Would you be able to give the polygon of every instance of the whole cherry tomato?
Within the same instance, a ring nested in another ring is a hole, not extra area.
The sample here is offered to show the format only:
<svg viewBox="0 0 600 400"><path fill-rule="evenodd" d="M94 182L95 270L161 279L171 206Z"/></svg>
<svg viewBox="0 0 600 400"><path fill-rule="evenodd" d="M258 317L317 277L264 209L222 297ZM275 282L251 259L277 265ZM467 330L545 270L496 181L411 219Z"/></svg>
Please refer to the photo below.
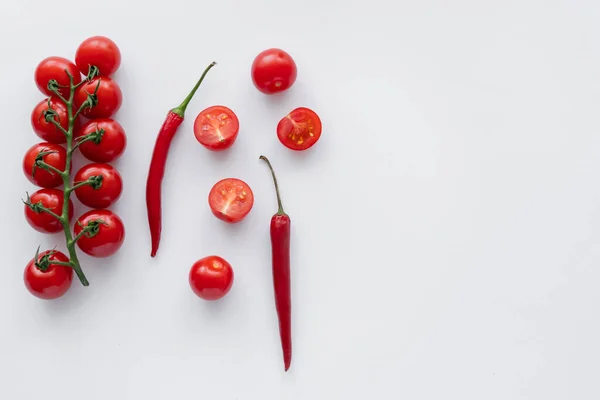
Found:
<svg viewBox="0 0 600 400"><path fill-rule="evenodd" d="M108 164L98 163L93 163L84 166L77 172L74 178L74 186L91 178L95 181L93 184L81 186L74 191L81 203L91 208L107 208L120 198L122 190L122 179L117 169Z"/></svg>
<svg viewBox="0 0 600 400"><path fill-rule="evenodd" d="M90 118L109 118L120 109L122 102L122 93L118 84L109 77L102 76L95 78L91 81L84 84L78 88L75 94L74 103L77 110L89 98L87 96L95 93L97 97L97 104L91 108L87 107L82 111L83 116Z"/></svg>
<svg viewBox="0 0 600 400"><path fill-rule="evenodd" d="M77 242L80 249L85 253L91 256L100 258L110 256L116 253L121 247L125 238L125 230L123 222L118 215L109 210L91 210L77 219L74 230L75 236L79 235L87 225L92 229L88 232L83 234Z"/></svg>
<svg viewBox="0 0 600 400"><path fill-rule="evenodd" d="M96 119L88 121L80 130L76 132L76 138L80 138L93 132L98 131L103 131L99 143L92 141L88 141L80 145L79 148L84 157L92 161L105 163L113 161L120 157L127 145L127 140L125 132L122 126L115 120L105 118L103 119Z"/></svg>
<svg viewBox="0 0 600 400"><path fill-rule="evenodd" d="M69 259L66 255L58 251L53 250L40 253L37 258L38 263L45 271L36 266L36 258L32 259L25 268L23 277L25 285L30 293L39 298L48 300L58 298L64 295L70 287L72 282L73 270L71 267L67 266L52 264L52 262L57 262L68 263Z"/></svg>
<svg viewBox="0 0 600 400"><path fill-rule="evenodd" d="M29 201L33 208L24 204L25 217L29 224L36 230L43 233L55 233L61 231L63 227L60 221L53 216L41 210L35 208L41 206L59 216L63 213L64 197L63 191L56 189L40 189L30 196ZM69 221L72 221L73 211L73 203L69 199Z"/></svg>
<svg viewBox="0 0 600 400"><path fill-rule="evenodd" d="M290 149L298 151L305 150L313 146L320 139L322 128L322 124L320 119L316 113L308 108L301 107L293 110L288 115L281 119L277 126L277 135L281 143Z"/></svg>
<svg viewBox="0 0 600 400"><path fill-rule="evenodd" d="M61 144L66 142L65 134L54 124L46 120L47 115L60 124L63 129L68 130L68 112L65 104L58 99L51 97L38 103L31 113L31 124L36 134L45 141L57 144ZM74 127L74 132L79 128L79 119L76 119ZM50 107L48 104L50 101Z"/></svg>
<svg viewBox="0 0 600 400"><path fill-rule="evenodd" d="M67 157L66 150L60 145L44 142L33 145L26 153L23 160L23 171L30 182L40 187L49 188L57 187L63 183L62 177L53 171L47 171L38 166L34 167L37 158L40 153L46 153L41 159L47 164L56 168L61 171L65 170Z"/></svg>
<svg viewBox="0 0 600 400"><path fill-rule="evenodd" d="M59 85L65 86L65 87L58 89L62 96L68 99L70 92L69 83L70 85L70 79L66 71L68 71L73 77L74 84L77 84L81 82L81 75L76 65L70 61L62 57L52 56L41 61L36 68L34 75L35 82L40 91L45 94L50 96L54 94L48 88L48 82L51 80L56 80Z"/></svg>
<svg viewBox="0 0 600 400"><path fill-rule="evenodd" d="M217 151L223 150L229 148L235 141L237 137L239 129L239 121L235 113L227 107L218 105L207 108L199 113L194 122L194 133L197 140L205 147L210 150Z"/></svg>
<svg viewBox="0 0 600 400"><path fill-rule="evenodd" d="M253 206L254 199L252 191L248 184L241 180L236 178L226 178L219 181L214 185L209 193L208 200L210 208L214 215L218 218L229 223L236 223L244 219L251 210Z"/></svg>
<svg viewBox="0 0 600 400"><path fill-rule="evenodd" d="M121 61L121 54L119 49L115 43L109 38L102 36L93 36L83 41L77 49L75 57L75 62L81 73L87 76L89 71L89 66L97 66L100 76L110 76L119 68Z"/></svg>
<svg viewBox="0 0 600 400"><path fill-rule="evenodd" d="M225 296L230 290L232 286L234 278L234 273L232 267L227 261L220 257L215 255L211 255L203 258L195 262L192 266L189 273L189 283L194 293L201 298L205 300L212 301L217 300Z"/></svg>
<svg viewBox="0 0 600 400"><path fill-rule="evenodd" d="M272 94L284 91L291 87L294 83L297 77L297 67L292 57L286 52L280 49L272 48L259 53L254 60L251 69L251 74L253 82L256 88L263 93L268 94Z"/></svg>

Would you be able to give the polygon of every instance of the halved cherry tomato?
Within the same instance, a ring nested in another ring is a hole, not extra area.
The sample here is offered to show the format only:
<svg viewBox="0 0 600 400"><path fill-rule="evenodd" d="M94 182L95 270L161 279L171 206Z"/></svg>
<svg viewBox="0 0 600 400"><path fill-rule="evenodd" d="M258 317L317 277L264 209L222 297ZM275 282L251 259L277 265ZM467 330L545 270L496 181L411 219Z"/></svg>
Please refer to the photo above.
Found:
<svg viewBox="0 0 600 400"><path fill-rule="evenodd" d="M66 255L58 251L46 251L38 255L37 261L41 263L49 263L47 270L43 271L35 265L36 259L32 259L25 268L23 277L25 285L30 293L39 298L47 300L59 298L65 294L71 286L73 273L73 269L68 266L58 265L52 264L53 261L57 262L68 263L69 259Z"/></svg>
<svg viewBox="0 0 600 400"><path fill-rule="evenodd" d="M84 157L92 161L105 163L113 161L120 157L126 148L127 140L125 132L122 126L115 120L107 118L89 120L80 130L76 132L76 139L102 129L103 133L98 144L92 141L89 141L81 144L79 148Z"/></svg>
<svg viewBox="0 0 600 400"><path fill-rule="evenodd" d="M115 43L109 38L102 36L93 36L83 41L77 49L75 57L75 63L83 75L88 75L90 66L97 66L100 76L110 76L119 68L121 61L121 54L119 49Z"/></svg>
<svg viewBox="0 0 600 400"><path fill-rule="evenodd" d="M199 297L205 300L212 301L217 300L225 296L230 290L232 286L234 278L234 272L229 262L219 256L213 255L202 258L194 263L190 270L189 277L189 283L194 293Z"/></svg>
<svg viewBox="0 0 600 400"><path fill-rule="evenodd" d="M277 134L279 139L282 144L290 149L298 151L305 150L313 146L320 139L322 128L322 124L318 115L310 109L303 107L299 107L290 112L288 115L281 119L277 126Z"/></svg>
<svg viewBox="0 0 600 400"><path fill-rule="evenodd" d="M34 209L24 204L25 217L29 224L36 230L43 233L55 233L61 231L63 227L60 221L53 216L44 211L34 211L35 207L38 204L59 216L63 213L64 198L63 191L56 189L40 189L31 195L29 201L34 207ZM69 199L69 221L71 221L73 214L73 203Z"/></svg>
<svg viewBox="0 0 600 400"><path fill-rule="evenodd" d="M42 157L42 161L56 168L61 171L65 170L67 157L66 150L60 145L44 142L33 145L26 153L23 160L23 171L30 182L40 187L49 188L57 187L63 183L62 177L58 174L52 171L45 170L40 167L34 167L37 156L41 153L49 153Z"/></svg>
<svg viewBox="0 0 600 400"><path fill-rule="evenodd" d="M61 101L53 97L42 101L36 105L31 114L31 124L36 134L45 141L52 143L60 144L66 142L65 134L55 125L53 123L46 120L46 115L48 115L54 120L59 123L62 128L68 131L68 113L65 104ZM51 103L49 108L48 101Z"/></svg>
<svg viewBox="0 0 600 400"><path fill-rule="evenodd" d="M83 231L84 227L89 226L95 226L94 231L84 234L77 242L80 249L85 253L91 256L100 258L110 256L116 253L121 247L125 238L125 228L123 223L119 216L111 211L105 210L92 210L84 214L78 218L75 224L74 232L76 236Z"/></svg>
<svg viewBox="0 0 600 400"><path fill-rule="evenodd" d="M91 108L87 107L82 111L82 115L89 118L109 118L120 109L122 102L122 93L118 84L110 78L105 76L95 78L91 81L84 84L77 89L74 98L74 103L77 110L87 99L89 94L96 94L98 101L96 105ZM96 91L97 86L98 90Z"/></svg>
<svg viewBox="0 0 600 400"><path fill-rule="evenodd" d="M52 56L41 61L36 68L34 75L35 82L40 91L45 94L50 96L54 94L47 87L50 80L56 80L58 84L65 87L60 88L59 91L63 97L68 99L70 92L69 83L70 85L70 79L66 71L68 71L74 78L73 83L77 84L81 82L81 76L79 70L76 65L67 59L62 57Z"/></svg>
<svg viewBox="0 0 600 400"><path fill-rule="evenodd" d="M257 55L253 62L251 69L251 74L253 82L256 88L263 93L268 94L272 94L284 91L291 87L294 83L297 77L297 67L292 57L286 52L280 49L272 48L264 51Z"/></svg>
<svg viewBox="0 0 600 400"><path fill-rule="evenodd" d="M217 182L212 188L209 194L208 199L211 210L216 217L228 223L235 223L241 221L252 209L254 200L253 193L250 187L242 180L235 178L226 178Z"/></svg>
<svg viewBox="0 0 600 400"><path fill-rule="evenodd" d="M73 181L76 186L79 182L84 182L93 177L96 180L101 180L97 184L91 185L86 185L79 187L74 191L81 203L91 208L107 208L119 199L122 191L122 179L117 169L108 164L97 163L93 163L83 166L76 174Z"/></svg>
<svg viewBox="0 0 600 400"><path fill-rule="evenodd" d="M229 148L235 141L238 135L239 127L239 121L235 113L230 109L224 106L217 105L205 109L199 113L194 122L194 133L197 140L205 147L210 150L217 151L223 150Z"/></svg>

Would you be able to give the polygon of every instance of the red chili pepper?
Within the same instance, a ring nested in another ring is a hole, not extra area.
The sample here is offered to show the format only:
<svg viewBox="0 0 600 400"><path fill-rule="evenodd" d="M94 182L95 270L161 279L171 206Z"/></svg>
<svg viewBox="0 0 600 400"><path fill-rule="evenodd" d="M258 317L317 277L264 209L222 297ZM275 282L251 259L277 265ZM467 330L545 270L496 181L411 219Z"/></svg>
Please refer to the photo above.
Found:
<svg viewBox="0 0 600 400"><path fill-rule="evenodd" d="M272 269L275 297L275 301L279 322L279 328L282 347L285 371L289 369L291 363L292 353L291 320L291 300L290 277L290 239L291 221L289 216L285 213L283 209L276 177L271 164L265 156L260 156L268 165L272 175L276 192L278 205L278 212L272 216L271 220L270 229L272 252Z"/></svg>
<svg viewBox="0 0 600 400"><path fill-rule="evenodd" d="M146 196L147 210L152 244L151 257L155 256L158 250L161 234L162 225L161 220L162 213L161 208L161 185L164 174L167 157L172 140L184 118L185 111L189 103L202 82L207 73L216 63L212 62L205 70L193 89L179 106L170 110L159 132L155 145L149 170L147 181Z"/></svg>

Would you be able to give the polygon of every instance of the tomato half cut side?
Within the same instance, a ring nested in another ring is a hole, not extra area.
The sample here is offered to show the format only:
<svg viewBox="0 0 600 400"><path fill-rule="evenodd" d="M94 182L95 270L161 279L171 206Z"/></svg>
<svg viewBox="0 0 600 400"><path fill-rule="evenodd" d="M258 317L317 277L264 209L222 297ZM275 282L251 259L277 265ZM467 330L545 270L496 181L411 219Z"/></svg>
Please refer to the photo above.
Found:
<svg viewBox="0 0 600 400"><path fill-rule="evenodd" d="M310 108L300 107L293 110L287 115L281 119L277 126L277 135L281 143L288 148L293 150L300 151L305 150L313 146L320 138L322 130L322 124L318 115Z"/></svg>
<svg viewBox="0 0 600 400"><path fill-rule="evenodd" d="M216 217L228 223L235 223L240 221L246 217L253 207L254 199L253 193L248 184L241 180L236 178L226 178L216 183L210 191L208 199L211 210Z"/></svg>
<svg viewBox="0 0 600 400"><path fill-rule="evenodd" d="M226 106L216 105L205 109L199 113L194 122L194 134L199 143L210 150L217 151L224 150L232 146L238 136L239 128L239 121L235 113Z"/></svg>

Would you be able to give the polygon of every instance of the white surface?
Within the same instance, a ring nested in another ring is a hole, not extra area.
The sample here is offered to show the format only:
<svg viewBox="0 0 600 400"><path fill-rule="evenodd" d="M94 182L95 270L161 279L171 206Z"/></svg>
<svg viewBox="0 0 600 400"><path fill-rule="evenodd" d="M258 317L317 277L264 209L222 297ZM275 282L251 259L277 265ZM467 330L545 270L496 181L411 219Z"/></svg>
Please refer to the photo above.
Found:
<svg viewBox="0 0 600 400"><path fill-rule="evenodd" d="M1 105L3 126L2 273L0 284L0 398L9 399L319 399L587 400L600 398L598 380L600 349L600 118L600 4L596 1L326 1L247 1L134 3L112 0L95 9L94 2L5 1L0 5ZM81 256L92 285L86 289L77 284L61 301L42 302L29 295L22 284L22 271L38 244L63 246L61 236L47 238L31 230L22 216L21 196L33 189L19 169L23 153L37 140L28 123L31 110L42 97L33 83L33 69L48 54L72 57L79 42L92 34L110 35L122 49L123 63L116 77L125 95L118 118L128 132L129 146L118 166L127 185L116 210L126 222L127 240L119 255L101 262ZM286 209L293 219L293 318L294 356L291 371L283 373L271 282L268 225L276 206L270 175L257 156L269 155L278 173ZM180 102L209 61L218 61L193 101L171 150L164 186L164 233L158 258L151 260L144 197L147 168L156 134L168 110ZM271 45L285 48L295 57L300 72L295 87L283 96L266 97L253 88L248 72L254 55ZM237 144L225 154L210 154L193 138L192 125L198 111L215 103L230 106L240 117L241 131ZM226 175L242 178L253 187L257 203L245 223L229 227L212 217L205 198L212 184ZM230 295L214 305L200 301L188 288L187 273L194 260L213 252L227 258L235 268L236 279ZM301 104L316 109L324 121L323 139L309 152L295 154L280 146L273 129L280 117Z"/></svg>

